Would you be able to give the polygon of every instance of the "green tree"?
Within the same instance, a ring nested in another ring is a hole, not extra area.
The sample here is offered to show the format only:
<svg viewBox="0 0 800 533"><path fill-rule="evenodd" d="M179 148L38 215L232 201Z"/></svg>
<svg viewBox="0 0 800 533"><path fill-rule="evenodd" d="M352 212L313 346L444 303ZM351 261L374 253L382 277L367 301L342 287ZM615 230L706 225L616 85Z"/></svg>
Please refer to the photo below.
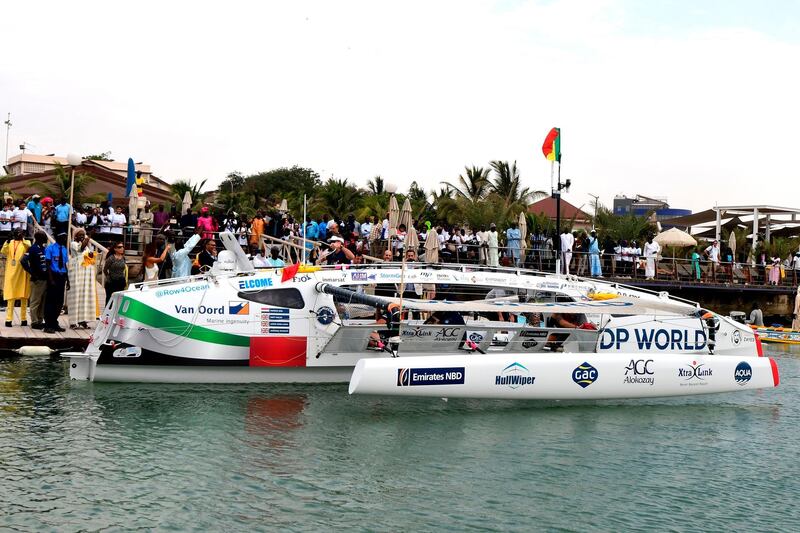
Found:
<svg viewBox="0 0 800 533"><path fill-rule="evenodd" d="M28 184L44 197L50 196L57 202L62 197L69 199L70 194L71 172L66 170L62 165L57 163L54 172L54 183L46 183L39 180L32 180ZM106 195L101 193L89 195L87 193L88 186L95 181L95 178L88 174L84 173L75 173L73 192L73 204L94 203L99 203L106 199Z"/></svg>
<svg viewBox="0 0 800 533"><path fill-rule="evenodd" d="M197 184L193 184L188 180L178 180L170 185L171 191L176 201L176 205L181 206L184 197L186 192L190 193L192 200L192 207L201 206L209 192L201 192L207 181L208 180L204 179Z"/></svg>
<svg viewBox="0 0 800 533"><path fill-rule="evenodd" d="M449 182L441 182L454 192L457 197L468 200L471 204L475 204L483 199L490 189L490 183L488 178L490 170L482 167L473 166L471 167L465 167L465 173L459 176L457 184L453 184Z"/></svg>
<svg viewBox="0 0 800 533"><path fill-rule="evenodd" d="M311 205L313 213L318 214L329 214L338 220L343 219L349 214L357 212L360 206L363 195L363 191L349 183L347 179L340 179L330 178L318 191Z"/></svg>
<svg viewBox="0 0 800 533"><path fill-rule="evenodd" d="M373 179L368 180L367 185L367 190L371 192L374 195L382 195L385 191L384 187L385 185L384 181L380 175L376 175Z"/></svg>
<svg viewBox="0 0 800 533"><path fill-rule="evenodd" d="M114 161L111 157L111 152L107 151L99 154L88 155L83 157L84 160L107 161Z"/></svg>
<svg viewBox="0 0 800 533"><path fill-rule="evenodd" d="M604 237L608 236L615 240L622 240L620 239L642 241L650 234L654 234L656 229L649 217L649 213L645 216L637 216L633 214L620 215L616 215L610 210L603 206L598 206L596 215L593 221L600 235Z"/></svg>
<svg viewBox="0 0 800 533"><path fill-rule="evenodd" d="M529 202L538 200L547 196L547 192L539 190L532 191L527 187L522 187L520 174L515 161L510 164L506 161L501 161L498 160L489 162L494 174L489 186L490 190L501 198L507 208L513 208L514 211L520 211L519 207L525 208Z"/></svg>

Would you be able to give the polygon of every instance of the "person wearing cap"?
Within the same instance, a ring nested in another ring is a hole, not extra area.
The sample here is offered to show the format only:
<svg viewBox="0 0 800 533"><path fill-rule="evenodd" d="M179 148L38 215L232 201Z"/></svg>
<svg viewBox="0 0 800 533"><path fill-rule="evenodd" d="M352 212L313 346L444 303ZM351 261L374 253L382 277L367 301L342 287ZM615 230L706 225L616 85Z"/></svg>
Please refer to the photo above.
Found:
<svg viewBox="0 0 800 533"><path fill-rule="evenodd" d="M45 304L44 319L45 323L43 331L48 334L66 330L57 323L64 303L64 295L67 278L68 265L67 236L66 232L62 232L57 235L55 243L47 247L45 252L48 274L48 283Z"/></svg>
<svg viewBox="0 0 800 533"><path fill-rule="evenodd" d="M40 196L38 194L34 194L31 198L26 207L32 212L33 216L37 223L41 223L42 217L42 209L43 207L40 200Z"/></svg>
<svg viewBox="0 0 800 533"><path fill-rule="evenodd" d="M489 231L487 235L488 256L488 266L499 267L499 256L498 252L499 244L499 238L495 222L491 223Z"/></svg>
<svg viewBox="0 0 800 533"><path fill-rule="evenodd" d="M353 259L355 254L344 246L344 239L339 236L335 235L330 238L330 250L322 254L318 260L318 264L324 261L329 265L342 264L350 264Z"/></svg>
<svg viewBox="0 0 800 533"><path fill-rule="evenodd" d="M4 297L7 301L7 312L5 326L11 328L16 300L20 300L20 317L22 326L27 326L27 306L30 295L30 275L22 266L21 260L32 244L27 240L23 239L24 232L18 228L13 230L13 239L6 242L0 252L6 259L3 290Z"/></svg>

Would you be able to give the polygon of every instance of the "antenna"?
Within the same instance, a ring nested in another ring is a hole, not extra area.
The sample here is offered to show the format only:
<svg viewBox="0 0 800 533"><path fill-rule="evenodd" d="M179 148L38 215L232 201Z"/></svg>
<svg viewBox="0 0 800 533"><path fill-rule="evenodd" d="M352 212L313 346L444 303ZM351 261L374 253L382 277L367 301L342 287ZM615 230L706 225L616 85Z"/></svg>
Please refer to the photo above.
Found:
<svg viewBox="0 0 800 533"><path fill-rule="evenodd" d="M8 153L9 139L10 129L12 125L10 112L9 111L7 120L3 123L7 126L6 140L5 161L6 166L7 164L8 166Z"/></svg>

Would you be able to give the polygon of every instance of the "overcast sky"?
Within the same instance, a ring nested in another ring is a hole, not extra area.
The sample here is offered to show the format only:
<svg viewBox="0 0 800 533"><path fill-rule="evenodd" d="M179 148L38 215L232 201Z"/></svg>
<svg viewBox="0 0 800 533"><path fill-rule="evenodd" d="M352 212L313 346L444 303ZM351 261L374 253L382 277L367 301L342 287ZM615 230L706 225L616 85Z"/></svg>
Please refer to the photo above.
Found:
<svg viewBox="0 0 800 533"><path fill-rule="evenodd" d="M376 174L405 188L413 179L433 190L443 180L455 180L465 165L487 165L491 159L517 160L527 187L550 190L550 167L540 148L550 127L562 127L563 174L575 184L566 199L589 210L591 192L609 206L615 194L665 196L673 206L700 210L715 205L762 203L800 207L798 168L800 2L583 0L503 1L228 2L46 2L30 0L2 3L4 47L0 72L0 113L12 112L11 156L24 141L33 153L84 154L110 151L115 159L147 162L161 178L219 181L230 171L249 173L297 164L362 185Z"/></svg>

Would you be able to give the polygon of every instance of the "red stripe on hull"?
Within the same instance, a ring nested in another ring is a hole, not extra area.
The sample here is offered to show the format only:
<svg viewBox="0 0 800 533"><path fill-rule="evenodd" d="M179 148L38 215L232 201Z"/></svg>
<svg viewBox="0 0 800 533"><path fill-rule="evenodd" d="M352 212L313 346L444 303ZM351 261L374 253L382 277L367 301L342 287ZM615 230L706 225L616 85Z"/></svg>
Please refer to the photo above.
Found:
<svg viewBox="0 0 800 533"><path fill-rule="evenodd" d="M772 370L774 385L776 387L779 385L780 381L778 366L774 360L775 359L769 358Z"/></svg>
<svg viewBox="0 0 800 533"><path fill-rule="evenodd" d="M249 365L256 367L306 367L306 353L307 338L294 336L274 337L251 337L250 346Z"/></svg>

